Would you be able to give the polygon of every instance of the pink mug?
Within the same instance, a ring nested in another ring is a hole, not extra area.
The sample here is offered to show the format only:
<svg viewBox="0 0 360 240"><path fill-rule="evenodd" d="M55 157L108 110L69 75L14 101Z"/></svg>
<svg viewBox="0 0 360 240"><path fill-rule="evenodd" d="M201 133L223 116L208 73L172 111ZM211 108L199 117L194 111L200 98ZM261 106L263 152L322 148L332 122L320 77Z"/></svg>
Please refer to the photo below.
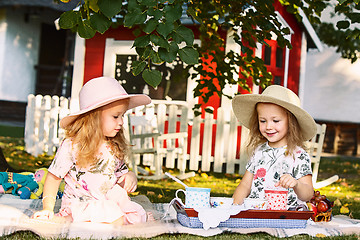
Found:
<svg viewBox="0 0 360 240"><path fill-rule="evenodd" d="M269 200L268 201L267 209L270 210L287 210L287 200L288 191L286 190L265 190L265 199Z"/></svg>

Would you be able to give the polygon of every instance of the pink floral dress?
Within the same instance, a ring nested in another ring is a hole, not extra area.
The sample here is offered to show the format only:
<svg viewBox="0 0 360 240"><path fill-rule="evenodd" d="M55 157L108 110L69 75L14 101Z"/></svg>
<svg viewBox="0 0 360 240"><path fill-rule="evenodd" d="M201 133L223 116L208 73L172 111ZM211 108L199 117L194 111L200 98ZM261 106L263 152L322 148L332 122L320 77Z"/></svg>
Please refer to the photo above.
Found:
<svg viewBox="0 0 360 240"><path fill-rule="evenodd" d="M114 157L109 146L106 142L100 147L98 155L99 160L96 166L81 168L75 165L76 159L76 150L70 139L65 139L61 144L52 163L49 168L49 172L60 178L64 178L66 184L65 187L60 212L56 215L61 216L71 215L74 221L106 222L110 223L125 215L125 224L128 224L146 221L146 212L139 204L132 202L123 188L116 184L119 178L128 171L126 164Z"/></svg>
<svg viewBox="0 0 360 240"><path fill-rule="evenodd" d="M264 143L257 148L250 160L246 165L246 169L254 175L251 188L251 191L248 197L251 198L258 198L265 199L265 189L275 189L274 185L279 181L281 176L286 173L291 175L294 179L299 179L304 176L308 175L312 175L310 157L306 151L299 147L296 148L294 156L290 155L286 156L287 147L273 148L268 145L268 143ZM299 204L305 203L298 199L297 195L291 187L288 191L288 208L295 207Z"/></svg>

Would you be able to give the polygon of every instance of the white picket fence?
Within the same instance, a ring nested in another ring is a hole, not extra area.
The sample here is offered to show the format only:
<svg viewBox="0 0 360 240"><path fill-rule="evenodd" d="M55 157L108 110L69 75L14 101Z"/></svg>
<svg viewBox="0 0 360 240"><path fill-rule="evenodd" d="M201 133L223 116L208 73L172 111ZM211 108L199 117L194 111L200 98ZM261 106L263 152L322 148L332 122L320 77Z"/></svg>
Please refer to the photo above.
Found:
<svg viewBox="0 0 360 240"><path fill-rule="evenodd" d="M158 128L162 133L167 121L167 131L171 132L176 128L176 124L180 122L180 129L182 130L191 128L191 134L189 134L190 149L188 149L187 160L189 170L195 170L219 172L233 173L237 172L241 174L245 173L245 167L247 159L245 152L240 148L240 158L236 157L238 141L241 141L240 146L244 146L243 142L246 138L248 133L246 128L241 128L241 138L238 140L238 128L240 125L231 111L226 112L221 108L217 109L217 119L213 119L213 114L206 113L204 119L200 116L189 118L184 118L184 113L187 108L186 102L178 101L173 101L153 100L152 105L145 107L139 107L126 114L138 114L144 112L148 113L152 112L157 115L158 123ZM65 98L54 96L29 95L26 113L25 138L25 147L26 151L35 156L45 153L49 155L53 155L64 134L63 130L59 128L59 120L70 112L70 100ZM168 167L175 166L175 160L166 155L165 166ZM148 107L153 107L155 111L147 111ZM213 130L213 126L216 126L216 134ZM125 122L124 127L128 125Z"/></svg>

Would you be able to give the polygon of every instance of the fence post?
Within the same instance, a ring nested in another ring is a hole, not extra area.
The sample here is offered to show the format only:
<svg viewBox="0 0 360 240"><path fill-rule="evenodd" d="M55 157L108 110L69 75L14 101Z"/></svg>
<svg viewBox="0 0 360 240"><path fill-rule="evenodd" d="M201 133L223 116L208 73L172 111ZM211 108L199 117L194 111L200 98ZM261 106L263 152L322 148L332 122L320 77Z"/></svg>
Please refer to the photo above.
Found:
<svg viewBox="0 0 360 240"><path fill-rule="evenodd" d="M53 96L51 99L51 103L49 113L50 113L49 130L47 145L48 145L48 149L47 153L50 155L53 155L55 151L56 144L56 140L55 140L58 136L57 137L58 128L58 124L59 118L58 120L59 101L59 97L57 96Z"/></svg>
<svg viewBox="0 0 360 240"><path fill-rule="evenodd" d="M200 138L200 131L201 121L201 116L197 116L193 118L192 133L191 137L190 156L190 170L198 170L199 166L199 158Z"/></svg>
<svg viewBox="0 0 360 240"><path fill-rule="evenodd" d="M230 119L230 123L229 132L227 140L228 147L227 145L226 164L226 173L234 173L235 171L236 153L237 135L237 121L234 115L235 114L231 114Z"/></svg>
<svg viewBox="0 0 360 240"><path fill-rule="evenodd" d="M225 125L225 116L224 109L220 107L217 110L216 133L215 143L214 156L214 172L216 172L221 173L224 160L224 152L225 142L226 142L224 129Z"/></svg>
<svg viewBox="0 0 360 240"><path fill-rule="evenodd" d="M176 132L177 116L177 106L175 105L169 105L168 108L168 133L174 133ZM168 168L174 168L175 166L175 153L172 151L171 151L166 154L166 162L165 166ZM175 139L173 140L167 140L166 143L166 147L169 148L175 148Z"/></svg>
<svg viewBox="0 0 360 240"><path fill-rule="evenodd" d="M201 166L201 170L206 172L210 171L211 158L212 142L212 134L213 126L212 128L213 117L214 115L208 112L205 112L204 124L203 139L202 149ZM212 106L207 108L208 109L213 110Z"/></svg>
<svg viewBox="0 0 360 240"><path fill-rule="evenodd" d="M35 140L35 118L34 113L35 115L36 100L34 95L30 94L29 96L28 94L28 101L26 111L26 118L24 139L25 143L25 150L31 154L34 154Z"/></svg>
<svg viewBox="0 0 360 240"><path fill-rule="evenodd" d="M181 109L180 122L180 132L188 132L188 108L184 106L183 105ZM183 142L184 150L183 156L178 158L178 166L177 166L180 171L181 172L185 172L187 163L187 154L188 138L185 138L185 141Z"/></svg>

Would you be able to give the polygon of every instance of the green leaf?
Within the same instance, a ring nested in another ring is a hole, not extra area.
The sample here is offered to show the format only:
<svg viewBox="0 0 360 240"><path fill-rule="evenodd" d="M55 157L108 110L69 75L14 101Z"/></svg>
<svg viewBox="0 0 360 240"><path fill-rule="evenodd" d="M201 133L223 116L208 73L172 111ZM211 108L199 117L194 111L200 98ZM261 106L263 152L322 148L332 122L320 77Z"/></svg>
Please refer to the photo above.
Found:
<svg viewBox="0 0 360 240"><path fill-rule="evenodd" d="M175 31L173 31L170 35L170 36L173 40L174 41L178 44L180 44L183 40L182 36L181 36Z"/></svg>
<svg viewBox="0 0 360 240"><path fill-rule="evenodd" d="M149 57L152 50L151 46L148 45L147 47L143 48L138 48L137 46L136 51L141 59L144 60L145 60Z"/></svg>
<svg viewBox="0 0 360 240"><path fill-rule="evenodd" d="M194 48L190 47L185 47L181 49L180 49L178 53L182 61L190 65L193 65L198 63L199 59L199 54Z"/></svg>
<svg viewBox="0 0 360 240"><path fill-rule="evenodd" d="M157 5L157 0L142 0L141 3L146 6L149 7L153 7Z"/></svg>
<svg viewBox="0 0 360 240"><path fill-rule="evenodd" d="M155 20L158 20L162 18L163 14L163 12L158 9L150 8L149 8L147 12L147 13L149 16L153 16Z"/></svg>
<svg viewBox="0 0 360 240"><path fill-rule="evenodd" d="M172 22L172 23L176 21L181 18L182 14L182 5L180 4L176 4L178 5L166 5L164 8L164 14L166 21Z"/></svg>
<svg viewBox="0 0 360 240"><path fill-rule="evenodd" d="M194 34L191 29L188 28L182 25L175 30L175 31L179 37L187 43L187 45L192 46L194 41Z"/></svg>
<svg viewBox="0 0 360 240"><path fill-rule="evenodd" d="M137 9L140 10L140 4L136 1L138 0L128 0L128 6L127 10L130 12L131 12Z"/></svg>
<svg viewBox="0 0 360 240"><path fill-rule="evenodd" d="M78 24L78 19L80 19L80 12L71 11L67 11L67 12L62 13L59 20L59 24L62 29L70 29L74 27Z"/></svg>
<svg viewBox="0 0 360 240"><path fill-rule="evenodd" d="M143 29L144 32L149 34L149 33L153 32L156 28L158 24L158 21L153 18L149 20L146 23L145 27Z"/></svg>
<svg viewBox="0 0 360 240"><path fill-rule="evenodd" d="M351 23L360 23L360 13L351 13L350 15Z"/></svg>
<svg viewBox="0 0 360 240"><path fill-rule="evenodd" d="M350 22L346 20L341 20L343 21L338 21L336 25L338 29L346 29L350 26Z"/></svg>
<svg viewBox="0 0 360 240"><path fill-rule="evenodd" d="M165 23L160 23L157 27L156 31L166 39L169 34L174 30L174 24L170 22L166 21Z"/></svg>
<svg viewBox="0 0 360 240"><path fill-rule="evenodd" d="M162 36L154 35L156 34L151 34L150 37L151 42L152 42L156 45L167 49L168 50L170 46L167 40L165 40Z"/></svg>
<svg viewBox="0 0 360 240"><path fill-rule="evenodd" d="M143 35L145 36L137 37L134 41L133 47L145 47L149 45L150 43L150 36L148 35Z"/></svg>
<svg viewBox="0 0 360 240"><path fill-rule="evenodd" d="M147 65L145 61L133 61L132 66L132 74L135 76L139 75L144 69L146 65Z"/></svg>
<svg viewBox="0 0 360 240"><path fill-rule="evenodd" d="M155 88L156 87L161 83L162 76L160 71L156 70L145 69L142 74L142 76L144 79L146 83Z"/></svg>
<svg viewBox="0 0 360 240"><path fill-rule="evenodd" d="M78 26L78 32L79 36L83 38L88 39L92 38L95 34L96 32L95 30L91 28L89 20L83 20L85 21L81 21Z"/></svg>
<svg viewBox="0 0 360 240"><path fill-rule="evenodd" d="M120 0L98 0L98 4L99 8L104 15L109 18L111 18L114 16L118 13L119 13L123 5L122 2L124 1Z"/></svg>
<svg viewBox="0 0 360 240"><path fill-rule="evenodd" d="M103 15L98 13L94 13L92 14L90 19L91 25L95 30L102 34L107 30L108 30L111 25L111 20L110 20Z"/></svg>
<svg viewBox="0 0 360 240"><path fill-rule="evenodd" d="M99 11L98 0L89 0L89 8L95 12L98 12Z"/></svg>
<svg viewBox="0 0 360 240"><path fill-rule="evenodd" d="M160 58L158 53L153 50L150 52L150 58L153 63L158 64L162 64L164 61Z"/></svg>
<svg viewBox="0 0 360 240"><path fill-rule="evenodd" d="M179 49L178 45L174 42L171 42L170 47L168 52L165 48L159 48L158 53L160 58L169 63L171 63L176 59L177 53Z"/></svg>
<svg viewBox="0 0 360 240"><path fill-rule="evenodd" d="M138 9L132 12L129 12L125 15L124 24L125 27L131 27L136 24L142 24L146 21L147 15L147 14L142 13L141 10Z"/></svg>

